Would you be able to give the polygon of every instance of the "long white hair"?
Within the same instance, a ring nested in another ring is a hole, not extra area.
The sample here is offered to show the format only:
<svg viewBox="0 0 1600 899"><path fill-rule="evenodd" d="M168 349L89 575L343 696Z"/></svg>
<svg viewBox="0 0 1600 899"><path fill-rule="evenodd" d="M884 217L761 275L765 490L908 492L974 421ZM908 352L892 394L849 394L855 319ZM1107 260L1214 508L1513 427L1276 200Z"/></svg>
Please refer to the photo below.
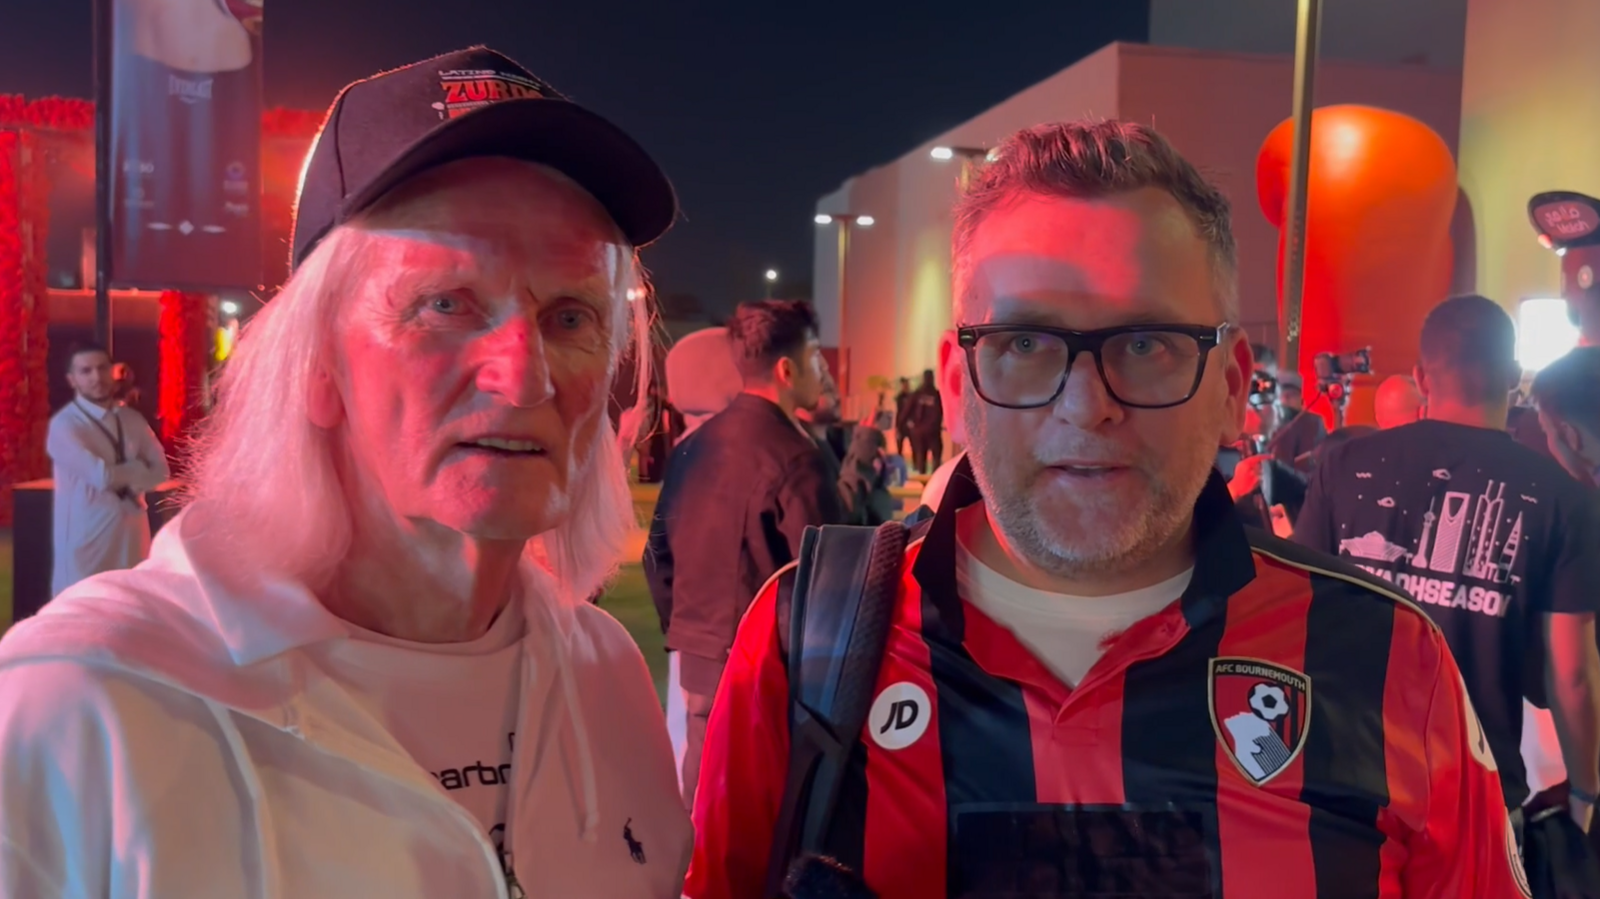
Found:
<svg viewBox="0 0 1600 899"><path fill-rule="evenodd" d="M308 407L310 389L319 372L331 369L340 302L353 294L362 270L347 261L361 258L369 234L354 224L333 230L307 258L278 295L246 325L220 379L215 405L190 453L187 492L189 505L205 509L203 537L223 541L230 558L267 572L299 580L315 591L325 586L351 545L352 518L336 468L334 434L311 423ZM624 452L633 446L645 414L644 401L651 376L652 319L646 282L635 253L614 301L610 370L614 378L628 352L634 353L638 400L613 429L608 409L602 409L594 443L581 457L567 521L528 542L526 556L551 577L561 603L582 602L614 576L629 536L637 529Z"/></svg>

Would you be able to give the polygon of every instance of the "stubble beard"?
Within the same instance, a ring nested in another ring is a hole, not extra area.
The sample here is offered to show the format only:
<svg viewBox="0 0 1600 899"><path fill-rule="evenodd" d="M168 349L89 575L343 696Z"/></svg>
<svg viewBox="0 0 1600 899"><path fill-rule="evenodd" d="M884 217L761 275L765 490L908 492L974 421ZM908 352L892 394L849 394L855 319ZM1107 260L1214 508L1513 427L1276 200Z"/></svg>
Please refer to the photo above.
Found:
<svg viewBox="0 0 1600 899"><path fill-rule="evenodd" d="M1049 502L1050 491L1038 489L1039 470L1031 454L1023 461L1025 474L1019 476L1008 470L1004 450L991 454L980 439L968 448L974 474L983 495L991 522L1010 548L1038 569L1053 576L1071 580L1128 574L1140 569L1184 534L1192 522L1193 508L1214 464L1215 453L1197 443L1187 443L1168 478L1148 475L1148 490L1133 509L1118 509L1106 504L1075 505L1067 508ZM968 433L983 434L978 422L967 422Z"/></svg>

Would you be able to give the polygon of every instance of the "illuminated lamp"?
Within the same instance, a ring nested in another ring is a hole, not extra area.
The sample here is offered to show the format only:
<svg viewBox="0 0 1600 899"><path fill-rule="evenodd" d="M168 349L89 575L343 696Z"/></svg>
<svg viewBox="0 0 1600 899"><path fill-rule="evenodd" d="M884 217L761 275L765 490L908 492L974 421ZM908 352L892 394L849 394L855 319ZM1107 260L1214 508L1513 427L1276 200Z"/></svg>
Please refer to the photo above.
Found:
<svg viewBox="0 0 1600 899"><path fill-rule="evenodd" d="M1372 397L1377 383L1390 374L1410 374L1416 359L1421 326L1428 312L1447 296L1452 280L1453 252L1450 229L1458 192L1456 169L1449 147L1431 128L1416 119L1388 110L1352 104L1317 108L1312 117L1300 358L1282 362L1305 377L1308 408L1323 414L1332 425L1331 407L1323 401L1313 405L1316 355L1372 348L1373 376L1356 379L1345 423L1372 424ZM1266 137L1258 156L1256 174L1259 201L1265 217L1280 230L1278 264L1280 291L1284 264L1284 231L1293 135L1293 120L1285 120Z"/></svg>
<svg viewBox="0 0 1600 899"><path fill-rule="evenodd" d="M1535 372L1564 355L1578 344L1579 332L1569 315L1567 300L1560 298L1526 298L1519 304L1516 317L1517 335L1516 353L1518 362L1525 372Z"/></svg>

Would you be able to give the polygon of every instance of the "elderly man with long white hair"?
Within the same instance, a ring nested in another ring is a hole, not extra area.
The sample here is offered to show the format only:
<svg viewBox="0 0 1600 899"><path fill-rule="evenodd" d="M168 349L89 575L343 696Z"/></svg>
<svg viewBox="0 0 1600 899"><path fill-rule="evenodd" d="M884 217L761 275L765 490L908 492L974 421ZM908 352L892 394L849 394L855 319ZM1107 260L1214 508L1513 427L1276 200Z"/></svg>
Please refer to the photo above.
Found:
<svg viewBox="0 0 1600 899"><path fill-rule="evenodd" d="M583 601L612 574L634 520L620 448L605 407L620 356L647 335L636 250L668 229L677 209L670 183L636 142L496 52L474 47L352 84L335 101L308 163L294 225L294 276L243 334L192 472L190 504L158 537L147 564L83 581L0 642L0 894L9 897L651 897L678 897L691 839L659 706L642 657L620 624Z"/></svg>

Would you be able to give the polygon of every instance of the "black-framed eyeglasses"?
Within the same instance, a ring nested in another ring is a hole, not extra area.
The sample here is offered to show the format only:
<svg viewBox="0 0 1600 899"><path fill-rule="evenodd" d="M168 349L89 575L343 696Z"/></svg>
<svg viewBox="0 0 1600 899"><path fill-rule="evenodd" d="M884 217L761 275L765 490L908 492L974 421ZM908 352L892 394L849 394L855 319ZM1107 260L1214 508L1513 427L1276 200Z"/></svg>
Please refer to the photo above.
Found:
<svg viewBox="0 0 1600 899"><path fill-rule="evenodd" d="M1109 396L1123 406L1144 409L1170 408L1189 401L1199 389L1209 352L1220 344L1231 326L1230 322L1214 326L1178 324L1139 324L1087 331L1077 331L1043 326L1004 324L965 326L956 329L959 344L964 350L975 391L988 404L1011 409L1031 409L1052 405L1064 391L1071 368L1081 352L1089 351Z"/></svg>

